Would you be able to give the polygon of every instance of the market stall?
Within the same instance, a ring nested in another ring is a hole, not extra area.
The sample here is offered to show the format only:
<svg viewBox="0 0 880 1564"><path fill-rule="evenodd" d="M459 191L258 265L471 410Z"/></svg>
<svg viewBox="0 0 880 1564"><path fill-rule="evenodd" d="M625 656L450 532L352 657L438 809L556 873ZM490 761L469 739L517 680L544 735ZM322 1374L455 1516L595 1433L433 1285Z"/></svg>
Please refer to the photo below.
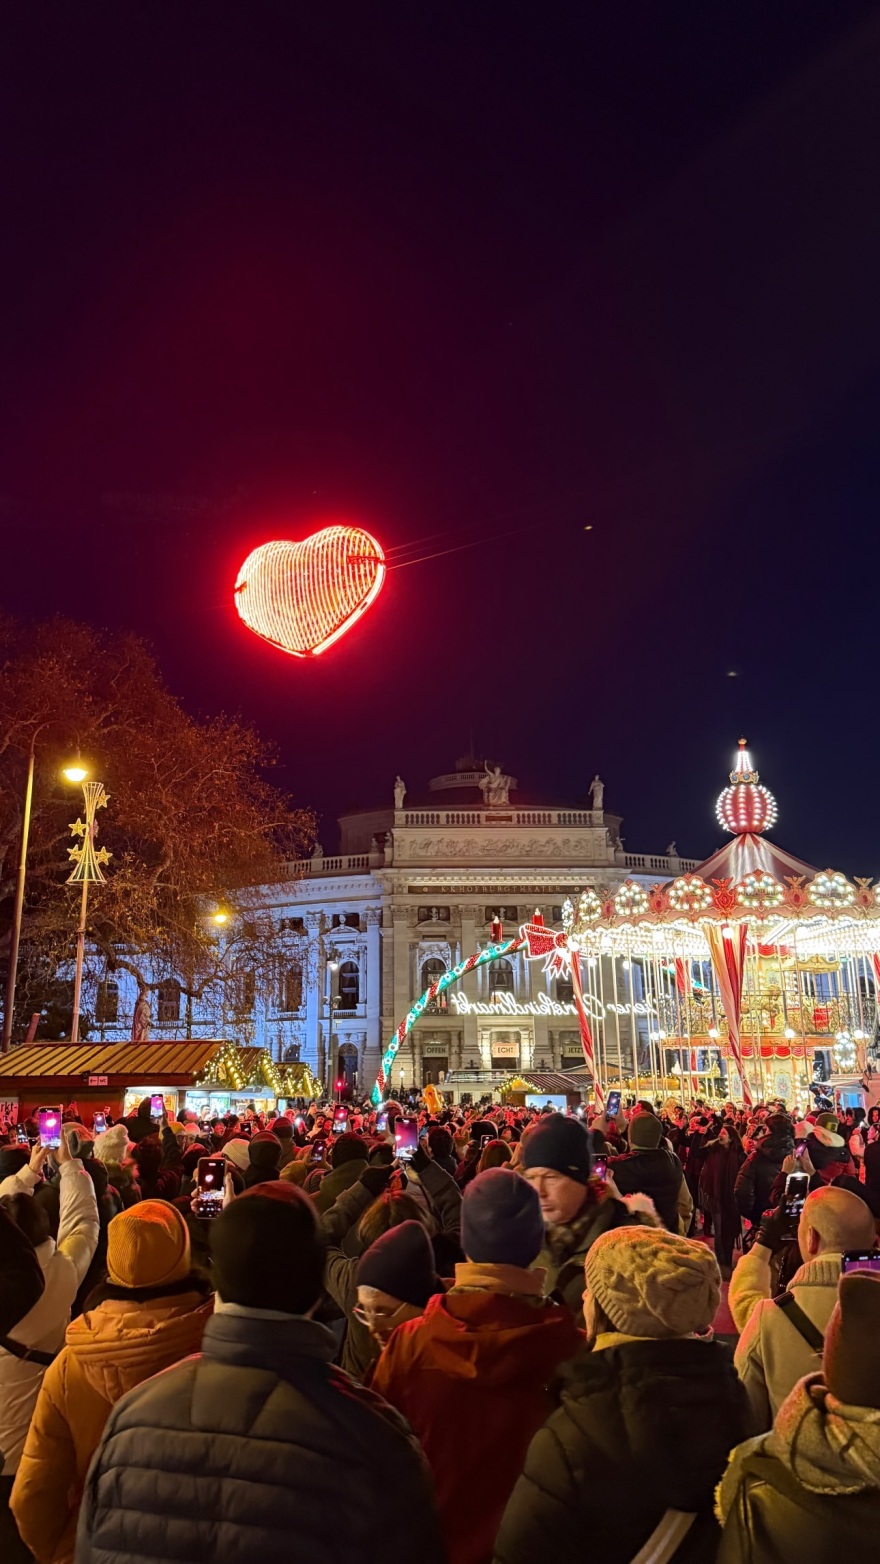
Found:
<svg viewBox="0 0 880 1564"><path fill-rule="evenodd" d="M16 1047L0 1058L0 1105L6 1105L7 1116L23 1120L41 1107L74 1107L83 1123L90 1126L95 1109L119 1118L135 1110L144 1097L160 1093L170 1115L182 1108L187 1091L193 1087L225 1045L217 1041L185 1041L105 1044L100 1042L71 1043L47 1041Z"/></svg>

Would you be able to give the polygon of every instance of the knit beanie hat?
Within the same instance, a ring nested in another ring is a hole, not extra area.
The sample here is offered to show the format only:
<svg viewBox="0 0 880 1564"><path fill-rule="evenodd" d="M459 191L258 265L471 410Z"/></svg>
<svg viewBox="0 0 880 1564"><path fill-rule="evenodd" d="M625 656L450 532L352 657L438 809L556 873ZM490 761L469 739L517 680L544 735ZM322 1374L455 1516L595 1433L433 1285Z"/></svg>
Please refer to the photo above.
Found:
<svg viewBox="0 0 880 1564"><path fill-rule="evenodd" d="M248 1150L249 1162L251 1166L264 1170L279 1167L282 1150L281 1142L275 1134L268 1131L263 1131L252 1137Z"/></svg>
<svg viewBox="0 0 880 1564"><path fill-rule="evenodd" d="M852 1272L841 1277L838 1286L838 1300L826 1326L823 1359L824 1380L830 1393L845 1404L880 1409L880 1274L865 1270Z"/></svg>
<svg viewBox="0 0 880 1564"><path fill-rule="evenodd" d="M153 1288L176 1283L187 1276L191 1268L190 1236L183 1215L173 1206L161 1200L146 1200L135 1204L112 1219L107 1227L107 1274L111 1283L127 1288Z"/></svg>
<svg viewBox="0 0 880 1564"><path fill-rule="evenodd" d="M825 1129L833 1133L837 1133L839 1129L839 1121L838 1117L834 1112L826 1111L816 1115L815 1124L819 1127Z"/></svg>
<svg viewBox="0 0 880 1564"><path fill-rule="evenodd" d="M281 1140L290 1140L293 1135L293 1125L288 1118L282 1116L273 1121L271 1125L271 1132Z"/></svg>
<svg viewBox="0 0 880 1564"><path fill-rule="evenodd" d="M714 1256L704 1244L684 1239L662 1228L635 1226L617 1228L600 1236L588 1251L585 1264L585 1280L597 1304L618 1331L638 1337L676 1338L706 1329L713 1321L720 1299L720 1273Z"/></svg>
<svg viewBox="0 0 880 1564"><path fill-rule="evenodd" d="M369 1155L369 1146L363 1138L353 1133L346 1132L333 1139L329 1157L330 1164L334 1169L354 1161L362 1161L367 1162Z"/></svg>
<svg viewBox="0 0 880 1564"><path fill-rule="evenodd" d="M653 1113L643 1112L635 1115L630 1121L628 1134L629 1144L632 1149L657 1149L660 1145L663 1135L663 1124Z"/></svg>
<svg viewBox="0 0 880 1564"><path fill-rule="evenodd" d="M45 1277L32 1244L28 1238L0 1207L0 1335L7 1335L27 1315L42 1295L45 1285Z"/></svg>
<svg viewBox="0 0 880 1564"><path fill-rule="evenodd" d="M524 1136L521 1166L526 1169L537 1168L549 1168L585 1185L589 1181L592 1163L589 1133L579 1120L554 1113L545 1117L538 1125Z"/></svg>
<svg viewBox="0 0 880 1564"><path fill-rule="evenodd" d="M0 1181L20 1172L29 1162L29 1150L22 1146L11 1145L0 1148Z"/></svg>
<svg viewBox="0 0 880 1564"><path fill-rule="evenodd" d="M394 1227L379 1237L359 1259L356 1274L357 1284L376 1288L401 1301L422 1309L431 1296L442 1291L442 1284L436 1274L434 1253L424 1227L418 1220L408 1220Z"/></svg>
<svg viewBox="0 0 880 1564"><path fill-rule="evenodd" d="M325 1247L312 1200L292 1183L280 1179L256 1185L235 1199L211 1225L210 1244L217 1293L223 1302L299 1315L309 1311L322 1295Z"/></svg>
<svg viewBox="0 0 880 1564"><path fill-rule="evenodd" d="M187 1148L182 1157L181 1164L184 1175L191 1178L195 1176L199 1160L210 1155L202 1144L194 1143Z"/></svg>
<svg viewBox="0 0 880 1564"><path fill-rule="evenodd" d="M502 1264L528 1268L540 1252L544 1239L544 1225L538 1193L527 1180L501 1167L495 1167L480 1174L466 1187L461 1210L461 1244L468 1259L477 1263Z"/></svg>
<svg viewBox="0 0 880 1564"><path fill-rule="evenodd" d="M107 1165L121 1165L127 1154L129 1147L128 1131L125 1124L120 1122L110 1127L96 1136L94 1144L94 1156Z"/></svg>
<svg viewBox="0 0 880 1564"><path fill-rule="evenodd" d="M221 1154L227 1157L240 1172L246 1171L250 1164L250 1142L242 1137L236 1137L229 1140L222 1148Z"/></svg>

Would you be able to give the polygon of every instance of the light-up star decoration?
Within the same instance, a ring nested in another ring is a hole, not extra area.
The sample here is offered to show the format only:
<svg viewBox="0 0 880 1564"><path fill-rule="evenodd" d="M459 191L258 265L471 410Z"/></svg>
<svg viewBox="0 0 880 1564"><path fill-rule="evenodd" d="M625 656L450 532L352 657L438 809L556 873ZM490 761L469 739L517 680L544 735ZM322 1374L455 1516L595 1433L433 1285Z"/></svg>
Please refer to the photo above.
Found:
<svg viewBox="0 0 880 1564"><path fill-rule="evenodd" d="M84 782L83 787L86 820L79 818L70 824L70 833L81 841L67 850L74 866L67 880L67 884L89 882L104 883L105 877L101 868L111 860L112 854L104 847L96 848L97 827L95 819L97 809L106 807L109 797L101 782Z"/></svg>
<svg viewBox="0 0 880 1564"><path fill-rule="evenodd" d="M342 524L329 526L301 542L275 541L261 545L246 558L239 572L234 589L236 610L247 627L267 642L295 657L316 657L349 631L376 599L387 573L384 551L377 541L361 528Z"/></svg>

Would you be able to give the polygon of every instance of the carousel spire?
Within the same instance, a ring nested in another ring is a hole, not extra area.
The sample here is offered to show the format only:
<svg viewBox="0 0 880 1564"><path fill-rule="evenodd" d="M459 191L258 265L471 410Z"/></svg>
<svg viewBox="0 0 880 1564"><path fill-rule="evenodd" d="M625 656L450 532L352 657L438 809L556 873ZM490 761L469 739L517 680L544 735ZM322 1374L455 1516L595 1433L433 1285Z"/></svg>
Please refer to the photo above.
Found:
<svg viewBox="0 0 880 1564"><path fill-rule="evenodd" d="M753 769L746 738L740 738L734 768L729 775L730 785L722 791L717 801L716 814L719 823L734 835L757 834L769 829L775 824L778 814L776 801L772 793L759 783L759 773Z"/></svg>

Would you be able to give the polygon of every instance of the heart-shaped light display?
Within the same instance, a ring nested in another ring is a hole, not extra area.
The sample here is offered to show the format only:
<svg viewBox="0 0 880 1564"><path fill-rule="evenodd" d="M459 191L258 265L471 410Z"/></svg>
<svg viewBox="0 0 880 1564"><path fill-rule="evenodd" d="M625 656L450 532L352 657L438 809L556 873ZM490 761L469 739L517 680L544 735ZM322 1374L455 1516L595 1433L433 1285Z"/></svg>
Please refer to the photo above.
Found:
<svg viewBox="0 0 880 1564"><path fill-rule="evenodd" d="M333 524L301 542L275 541L261 545L245 559L235 584L235 602L240 617L252 632L289 654L301 657L317 656L350 629L377 597L386 576L384 553L377 541L361 528Z"/></svg>

